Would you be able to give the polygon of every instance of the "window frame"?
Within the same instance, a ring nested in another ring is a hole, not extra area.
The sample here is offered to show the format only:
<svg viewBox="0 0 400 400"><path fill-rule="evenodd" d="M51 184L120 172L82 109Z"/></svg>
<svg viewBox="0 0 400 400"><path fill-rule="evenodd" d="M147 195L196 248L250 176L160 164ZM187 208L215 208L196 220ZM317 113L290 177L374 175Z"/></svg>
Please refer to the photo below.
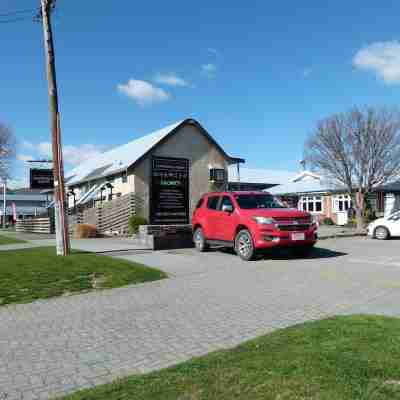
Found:
<svg viewBox="0 0 400 400"><path fill-rule="evenodd" d="M308 195L300 196L298 209L302 211L308 212L312 214L324 214L325 210L324 209L324 195L320 195L316 194L318 195ZM317 204L321 204L320 210L318 212L317 209Z"/></svg>
<svg viewBox="0 0 400 400"><path fill-rule="evenodd" d="M350 209L352 208L353 202L350 194L339 194L338 195L334 195L332 198L332 211L335 213L346 212ZM342 203L342 209L340 209L340 203ZM347 209L346 206L346 202L347 204Z"/></svg>
<svg viewBox="0 0 400 400"><path fill-rule="evenodd" d="M225 197L226 198L230 201L230 205L232 206L232 210L235 210L235 206L233 200L230 196L226 195L222 195L218 204L218 205L217 211L222 211L222 208Z"/></svg>
<svg viewBox="0 0 400 400"><path fill-rule="evenodd" d="M219 206L221 199L221 195L210 195L212 196L208 196L207 200L206 205L207 210L216 211L218 211ZM216 205L215 203L215 208L210 208L209 205L210 200L216 198L217 200Z"/></svg>

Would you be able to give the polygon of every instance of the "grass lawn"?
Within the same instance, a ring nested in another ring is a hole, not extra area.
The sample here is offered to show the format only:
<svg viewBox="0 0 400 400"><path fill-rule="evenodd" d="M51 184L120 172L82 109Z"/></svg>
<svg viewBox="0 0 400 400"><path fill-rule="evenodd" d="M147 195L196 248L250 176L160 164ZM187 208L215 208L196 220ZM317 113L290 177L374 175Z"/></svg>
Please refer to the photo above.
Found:
<svg viewBox="0 0 400 400"><path fill-rule="evenodd" d="M165 278L166 274L158 270L147 267L143 265L99 255L75 253L65 258L55 256L55 248L36 248L16 251L6 251L0 252L0 304L20 303L31 302L37 299L42 299L72 293L96 289L120 287L125 285L157 280Z"/></svg>
<svg viewBox="0 0 400 400"><path fill-rule="evenodd" d="M1 245L17 244L26 243L25 241L19 240L12 237L5 236L0 234L0 245Z"/></svg>
<svg viewBox="0 0 400 400"><path fill-rule="evenodd" d="M229 400L233 399L254 400L262 399L287 400L309 400L400 399L400 319L371 316L352 316L334 318L305 324L277 331L230 350L217 352L168 369L142 376L134 376L114 383L83 391L63 398L63 400L121 400L125 399L146 400Z"/></svg>

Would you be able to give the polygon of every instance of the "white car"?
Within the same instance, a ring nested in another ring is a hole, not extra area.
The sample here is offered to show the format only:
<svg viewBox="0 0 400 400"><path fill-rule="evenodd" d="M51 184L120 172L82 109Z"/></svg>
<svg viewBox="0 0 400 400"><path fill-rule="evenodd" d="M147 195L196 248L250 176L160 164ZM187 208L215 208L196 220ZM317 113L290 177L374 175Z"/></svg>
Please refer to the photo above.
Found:
<svg viewBox="0 0 400 400"><path fill-rule="evenodd" d="M380 218L372 222L368 227L368 235L373 238L379 239L380 240L384 240L388 239L392 237L400 237L400 211L398 211L387 217Z"/></svg>

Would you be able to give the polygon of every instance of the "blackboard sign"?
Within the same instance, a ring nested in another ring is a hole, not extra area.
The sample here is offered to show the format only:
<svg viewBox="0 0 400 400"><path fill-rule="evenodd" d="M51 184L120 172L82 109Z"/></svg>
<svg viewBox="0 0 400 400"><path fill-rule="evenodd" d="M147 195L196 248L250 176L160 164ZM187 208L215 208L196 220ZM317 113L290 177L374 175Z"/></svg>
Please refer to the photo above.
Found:
<svg viewBox="0 0 400 400"><path fill-rule="evenodd" d="M47 189L51 189L54 187L54 183L53 170L51 169L44 169L34 168L30 170L30 188L33 189L40 189L44 190Z"/></svg>
<svg viewBox="0 0 400 400"><path fill-rule="evenodd" d="M189 159L154 157L152 160L152 173L150 203L150 223L158 225L185 224L189 224Z"/></svg>

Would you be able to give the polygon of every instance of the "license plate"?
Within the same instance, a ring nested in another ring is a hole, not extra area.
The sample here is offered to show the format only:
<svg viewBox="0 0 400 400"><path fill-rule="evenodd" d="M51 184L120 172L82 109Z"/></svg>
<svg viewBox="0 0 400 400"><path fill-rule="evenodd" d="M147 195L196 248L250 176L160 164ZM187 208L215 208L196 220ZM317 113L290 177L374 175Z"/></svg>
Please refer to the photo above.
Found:
<svg viewBox="0 0 400 400"><path fill-rule="evenodd" d="M292 236L292 240L295 241L304 241L305 239L305 234L303 233L293 233Z"/></svg>

